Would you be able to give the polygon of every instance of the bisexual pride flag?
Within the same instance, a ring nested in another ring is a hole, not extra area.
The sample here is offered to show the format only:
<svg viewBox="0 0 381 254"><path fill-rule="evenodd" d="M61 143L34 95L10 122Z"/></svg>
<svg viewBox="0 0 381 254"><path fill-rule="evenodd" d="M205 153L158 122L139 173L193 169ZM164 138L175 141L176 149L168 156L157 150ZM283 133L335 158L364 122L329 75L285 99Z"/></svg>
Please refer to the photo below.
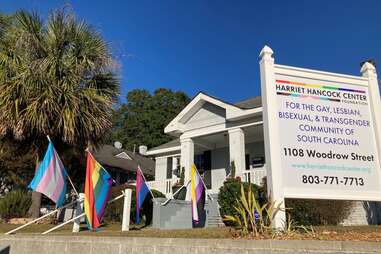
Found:
<svg viewBox="0 0 381 254"><path fill-rule="evenodd" d="M140 210L147 195L150 191L145 181L144 175L143 174L139 166L138 167L136 174L136 219L135 223L138 224L140 223Z"/></svg>
<svg viewBox="0 0 381 254"><path fill-rule="evenodd" d="M200 217L202 214L204 210L205 200L205 187L200 175L199 174L197 170L195 165L193 165L191 169L191 197L192 217L192 221L194 226L198 225L200 221Z"/></svg>
<svg viewBox="0 0 381 254"><path fill-rule="evenodd" d="M85 191L84 207L87 223L90 230L96 230L100 225L105 211L105 207L108 201L111 188L112 184L112 179L110 175L94 158L92 154L89 151L87 154L87 166L86 170Z"/></svg>
<svg viewBox="0 0 381 254"><path fill-rule="evenodd" d="M52 143L50 141L46 152L43 160L40 165L32 181L28 186L28 188L41 193L45 195L49 198L54 202L55 202L57 207L59 207L63 205L67 188L66 181L67 177L67 173Z"/></svg>

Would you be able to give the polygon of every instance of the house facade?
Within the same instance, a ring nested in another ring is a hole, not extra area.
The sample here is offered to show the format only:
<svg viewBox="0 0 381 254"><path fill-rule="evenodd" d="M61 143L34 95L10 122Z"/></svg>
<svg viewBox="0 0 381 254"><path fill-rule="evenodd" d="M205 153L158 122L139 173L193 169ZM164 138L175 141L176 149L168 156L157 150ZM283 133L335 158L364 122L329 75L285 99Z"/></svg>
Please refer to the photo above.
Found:
<svg viewBox="0 0 381 254"><path fill-rule="evenodd" d="M216 195L224 181L231 171L231 162L235 161L236 173L243 181L248 181L260 185L264 176L266 176L266 164L264 144L261 97L254 97L234 104L230 104L200 92L176 118L170 122L164 131L175 137L172 141L147 151L147 155L155 158L155 180L148 182L149 186L166 194L167 198L171 198L173 194L172 187L179 179L181 167L185 168L185 184L189 179L189 169L194 162L205 182L209 194ZM379 224L381 220L381 207L378 202L354 201L350 216L341 223L345 225L356 225Z"/></svg>
<svg viewBox="0 0 381 254"><path fill-rule="evenodd" d="M208 194L218 194L219 190L226 178L231 172L233 162L236 176L247 182L251 182L259 185L267 172L273 176L269 180L270 190L284 206L284 198L339 199L345 199L333 192L328 197L320 193L330 188L319 188L314 189L317 194L311 197L312 188L305 188L307 195L303 192L290 192L285 196L283 183L280 179L290 176L295 180L295 171L288 175L280 163L280 152L270 153L270 148L280 149L279 140L273 142L280 132L285 137L296 135L299 131L283 125L277 120L278 114L277 106L282 109L283 104L278 104L276 96L288 96L292 99L301 97L316 100L341 102L332 98L307 95L302 92L290 93L276 92L270 94L274 97L270 103L263 90L266 84L274 91L275 75L279 78L278 82L292 83L298 86L306 86L314 88L305 90L326 89L365 93L365 91L339 87L337 84L351 85L360 85L375 90L370 93L374 114L379 116L380 103L377 78L374 66L367 62L362 65L361 72L364 77L359 77L280 65L274 65L271 48L265 47L260 54L262 58L260 63L262 92L264 96L265 115L261 97L255 97L233 104L226 102L203 93L199 93L165 128L164 132L174 137L172 141L149 150L147 154L155 159L155 180L148 183L150 187L160 190L169 198L173 196L172 186L178 181L181 169L185 171L185 184L189 182L191 165L195 164L205 182ZM353 206L349 217L341 223L345 225L376 224L381 223L381 207L378 196L368 199L353 198ZM269 125L270 120L277 123L272 125L274 129L263 127ZM328 86L316 85L318 81L328 84ZM311 142L310 146L316 147L319 145ZM378 125L377 139L381 129ZM379 165L374 167L376 173L379 169ZM343 162L337 162L339 166ZM327 147L318 146L322 149ZM368 137L372 136L363 134Z"/></svg>
<svg viewBox="0 0 381 254"><path fill-rule="evenodd" d="M160 190L170 198L172 194L172 187L179 179L181 169L185 169L185 184L189 179L189 170L194 162L206 185L208 194L217 194L225 179L231 172L232 162L234 162L236 175L244 181L250 181L256 184L260 184L262 179L266 174L266 167L264 147L261 97L255 97L233 104L228 103L203 93L199 93L166 127L164 132L175 137L172 141L147 151L147 155L155 157L155 180L149 183L151 187Z"/></svg>

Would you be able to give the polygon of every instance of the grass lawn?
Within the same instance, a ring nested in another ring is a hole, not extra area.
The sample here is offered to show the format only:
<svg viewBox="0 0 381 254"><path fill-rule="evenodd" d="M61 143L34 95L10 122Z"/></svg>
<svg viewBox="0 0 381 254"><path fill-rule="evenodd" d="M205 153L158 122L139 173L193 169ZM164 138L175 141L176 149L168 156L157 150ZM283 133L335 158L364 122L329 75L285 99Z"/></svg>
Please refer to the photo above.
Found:
<svg viewBox="0 0 381 254"><path fill-rule="evenodd" d="M84 224L81 228L81 232L75 234L71 233L72 224L69 224L58 230L49 234L52 235L67 235L106 236L147 237L172 238L241 238L234 235L234 231L227 227L184 230L159 230L148 227L144 228L137 228L133 226L128 232L121 232L121 224L110 224L106 225L98 232L89 232ZM294 239L317 240L340 240L344 241L348 240L357 241L381 241L381 226L353 226L349 227L337 226L319 226L313 228L313 231L308 233L300 231L298 232L294 231L283 235L272 237L274 238L288 240ZM50 224L35 224L19 231L17 234L38 234L54 226ZM0 224L0 234L4 233L18 226L16 225ZM246 237L249 239L269 239L271 236L259 237L258 238Z"/></svg>

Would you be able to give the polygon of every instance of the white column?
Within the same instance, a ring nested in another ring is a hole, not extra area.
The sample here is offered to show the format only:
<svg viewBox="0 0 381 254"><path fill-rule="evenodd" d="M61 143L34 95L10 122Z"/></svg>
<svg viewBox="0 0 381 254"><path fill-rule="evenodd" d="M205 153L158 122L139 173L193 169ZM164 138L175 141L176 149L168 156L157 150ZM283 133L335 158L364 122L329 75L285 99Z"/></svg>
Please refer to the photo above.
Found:
<svg viewBox="0 0 381 254"><path fill-rule="evenodd" d="M122 227L122 231L129 231L130 219L131 204L132 190L130 189L125 189L124 192L124 203L123 210Z"/></svg>
<svg viewBox="0 0 381 254"><path fill-rule="evenodd" d="M83 193L79 193L78 201L76 207L75 214L74 212L74 217L76 217L83 213L84 202L83 201L85 197L85 194ZM80 230L80 226L81 218L77 218L79 219L74 220L72 231L74 233L78 233Z"/></svg>
<svg viewBox="0 0 381 254"><path fill-rule="evenodd" d="M286 220L283 188L282 183L282 173L281 162L279 159L280 151L279 140L279 128L277 116L276 95L274 91L275 81L273 52L271 48L265 46L260 53L260 72L263 113L263 121L265 148L265 152L267 175L268 196L276 203L275 205L280 207L283 211L278 211L274 219L272 227L275 228L283 228L286 224Z"/></svg>
<svg viewBox="0 0 381 254"><path fill-rule="evenodd" d="M190 169L194 162L194 143L192 139L190 138L183 138L185 139L180 139L181 147L181 171L183 167L185 168L185 172L184 183L186 184L190 179Z"/></svg>
<svg viewBox="0 0 381 254"><path fill-rule="evenodd" d="M245 168L245 138L244 131L240 128L235 128L228 131L229 137L229 144L230 164L233 160L234 161L236 170L236 176L240 176L242 179Z"/></svg>
<svg viewBox="0 0 381 254"><path fill-rule="evenodd" d="M365 62L362 66L361 70L362 76L368 78L369 102L371 106L370 108L372 113L372 118L374 123L374 127L376 142L378 150L378 157L381 158L381 102L377 76L376 69L371 63Z"/></svg>
<svg viewBox="0 0 381 254"><path fill-rule="evenodd" d="M180 137L181 149L181 167L180 171L184 166L185 170L184 179L184 184L188 184L187 183L190 179L190 174L191 166L193 165L194 161L194 143L192 139L191 138L187 138L181 139ZM190 190L189 185L188 185L186 197L186 200L191 200Z"/></svg>

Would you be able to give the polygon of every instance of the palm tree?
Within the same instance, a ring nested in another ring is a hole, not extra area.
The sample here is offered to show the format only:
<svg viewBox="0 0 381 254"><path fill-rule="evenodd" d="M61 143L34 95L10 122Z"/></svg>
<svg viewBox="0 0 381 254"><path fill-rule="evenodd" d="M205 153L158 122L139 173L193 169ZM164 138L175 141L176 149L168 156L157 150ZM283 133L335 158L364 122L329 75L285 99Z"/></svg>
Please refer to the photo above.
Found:
<svg viewBox="0 0 381 254"><path fill-rule="evenodd" d="M39 155L46 147L46 135L50 135L56 143L80 147L98 144L106 132L110 130L111 124L112 105L117 97L119 89L119 82L115 74L115 66L108 46L100 34L85 22L77 20L74 15L63 10L51 12L45 24L38 14L21 11L14 14L8 23L4 23L0 40L0 136L11 136L18 140L29 140ZM31 212L35 218L39 213L39 204ZM34 193L34 204L38 203L38 197Z"/></svg>

